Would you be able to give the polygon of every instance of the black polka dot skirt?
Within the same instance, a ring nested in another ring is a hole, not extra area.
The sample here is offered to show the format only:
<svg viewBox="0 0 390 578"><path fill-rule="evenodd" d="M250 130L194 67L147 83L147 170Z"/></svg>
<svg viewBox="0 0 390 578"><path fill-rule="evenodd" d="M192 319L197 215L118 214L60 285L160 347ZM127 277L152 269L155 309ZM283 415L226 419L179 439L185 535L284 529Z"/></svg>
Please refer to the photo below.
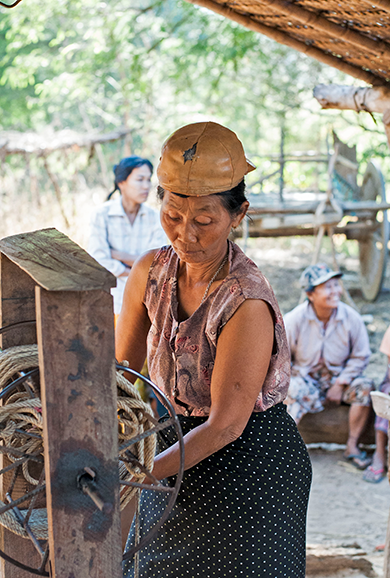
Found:
<svg viewBox="0 0 390 578"><path fill-rule="evenodd" d="M151 542L139 552L139 577L144 578L225 578L252 577L277 578L305 578L305 546L306 516L312 472L308 453L294 421L287 413L285 404L278 404L265 412L253 413L242 435L238 439L184 473L184 479L175 505L168 519ZM142 537L162 515L168 498L159 492L143 491L141 501L140 533ZM176 437L173 428L162 431L159 442L159 452L175 443ZM179 417L184 434L204 422L205 418ZM123 563L124 578L134 578L134 560ZM134 526L130 531L127 548L134 542ZM165 484L174 485L174 478L169 478Z"/></svg>

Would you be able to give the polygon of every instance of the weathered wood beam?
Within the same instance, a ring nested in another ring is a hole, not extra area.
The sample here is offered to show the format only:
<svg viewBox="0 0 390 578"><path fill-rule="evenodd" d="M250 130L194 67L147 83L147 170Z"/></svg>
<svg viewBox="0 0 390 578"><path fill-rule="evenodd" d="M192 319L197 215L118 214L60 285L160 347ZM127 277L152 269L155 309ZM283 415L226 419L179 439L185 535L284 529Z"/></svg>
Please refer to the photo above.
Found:
<svg viewBox="0 0 390 578"><path fill-rule="evenodd" d="M324 85L322 84L315 87L313 91L313 95L324 109L329 108L348 110L363 111L383 113L390 108L390 88L384 87L360 87L337 85Z"/></svg>
<svg viewBox="0 0 390 578"><path fill-rule="evenodd" d="M62 233L53 228L48 228L7 237L0 240L0 252L16 265L23 271L27 272L32 279L43 288L49 291L88 291L100 289L109 292L110 288L116 285L116 278L80 247Z"/></svg>
<svg viewBox="0 0 390 578"><path fill-rule="evenodd" d="M111 294L101 290L83 291L50 291L36 287L37 326L44 435L44 444L51 573L52 578L117 578L121 577L121 555L117 434L116 388L114 366L114 329ZM101 510L82 490L79 478L85 474L85 466L96 474L94 489L102 503Z"/></svg>
<svg viewBox="0 0 390 578"><path fill-rule="evenodd" d="M236 22L249 29L262 34L278 42L303 53L321 62L337 69L344 73L364 81L369 84L382 85L386 84L386 80L378 75L346 62L341 58L336 57L319 49L302 42L279 30L262 24L253 18L239 13L227 6L218 3L213 0L185 0L191 3L197 5L207 8L231 20Z"/></svg>
<svg viewBox="0 0 390 578"><path fill-rule="evenodd" d="M4 327L11 324L35 319L35 283L30 277L4 255L0 249L0 326ZM31 541L15 534L4 527L0 525L0 549L21 562L28 560L30 565L40 566L40 558ZM0 347L4 349L21 345L29 345L36 342L36 331L34 325L19 327L7 332L0 336ZM31 578L32 574L8 563L1 558L0 563L0 578ZM8 489L9 480L4 476L0 476L0 499L6 502L5 494ZM17 482L17 492L13 492L13 497L19 497L24 494L19 493L21 487L26 487L22 484L22 480L19 475ZM3 453L0 457L0 468L10 465L10 461Z"/></svg>
<svg viewBox="0 0 390 578"><path fill-rule="evenodd" d="M315 213L321 201L312 201L314 202L303 203L295 205L283 205L279 203L271 206L262 206L250 205L248 211L248 215L254 216L259 215L299 215L311 213ZM374 201L347 201L339 203L342 209L344 214L355 213L366 213L372 215L382 210L386 210L390 209L390 203L377 203Z"/></svg>
<svg viewBox="0 0 390 578"><path fill-rule="evenodd" d="M390 146L390 89L386 87L360 87L333 85L318 85L313 89L313 94L323 108L328 108L344 110L353 110L358 112L362 111L383 113L383 121L389 148Z"/></svg>
<svg viewBox="0 0 390 578"><path fill-rule="evenodd" d="M376 55L378 58L383 57L390 58L390 46L387 42L380 40L375 40L352 29L333 22L318 13L311 11L289 1L283 0L262 0L263 3L277 9L277 11L293 17L303 24L322 31L337 39L354 45L369 51Z"/></svg>
<svg viewBox="0 0 390 578"><path fill-rule="evenodd" d="M64 149L75 147L91 147L96 145L115 141L123 138L133 130L131 129L123 128L103 134L82 134L66 129L53 134L49 137L34 133L19 133L15 131L0 131L0 152L5 156L13 154L35 154L39 156L44 156L54 151Z"/></svg>

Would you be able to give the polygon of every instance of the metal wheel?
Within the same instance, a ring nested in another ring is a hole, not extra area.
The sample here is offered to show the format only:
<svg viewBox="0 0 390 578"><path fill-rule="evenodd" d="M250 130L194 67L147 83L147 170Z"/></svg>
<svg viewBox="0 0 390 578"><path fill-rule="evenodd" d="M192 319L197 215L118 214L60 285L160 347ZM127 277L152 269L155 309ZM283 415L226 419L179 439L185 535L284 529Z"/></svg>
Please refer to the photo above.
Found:
<svg viewBox="0 0 390 578"><path fill-rule="evenodd" d="M130 549L123 554L123 561L130 558L150 541L158 531L167 519L175 503L180 487L184 470L184 444L181 426L175 411L170 401L153 382L146 377L137 372L117 363L117 369L122 370L146 382L167 408L170 416L167 421L160 423L158 422L155 427L140 435L135 437L131 440L131 444L133 444L143 437L157 433L169 427L174 426L178 440L180 451L180 456L179 471L176 477L175 485L172 487L165 486L156 479L153 480L153 485L137 484L131 482L128 484L150 491L161 491L170 493L170 497L164 513L151 530L144 536ZM120 459L129 444L119 447L119 453Z"/></svg>
<svg viewBox="0 0 390 578"><path fill-rule="evenodd" d="M129 559L150 541L168 517L174 505L180 486L184 469L184 444L180 423L172 405L163 393L146 377L126 367L116 364L118 369L144 380L153 390L168 409L169 419L162 423L152 421L154 426L129 440L119 447L119 460L129 462L152 479L152 485L121 481L121 485L127 485L150 491L164 492L169 494L168 504L163 514L148 534L140 537L135 545L124 554L123 559ZM0 470L0 476L3 476L3 493L8 503L0 504L0 514L12 513L17 523L31 541L41 557L37 568L17 560L0 550L0 557L19 568L35 575L48 576L47 565L49 558L49 547L48 540L39 535L33 526L34 516L37 512L34 508L45 508L45 490L43 449L32 452L23 451L4 443L0 447L0 453L10 457ZM131 446L145 438L173 426L175 429L180 449L180 466L174 487L165 486L152 476L131 452ZM39 398L39 368L32 367L18 373L0 392L0 400L8 399L10 395L28 394L30 398ZM101 509L105 506L98 494L89 468L85 468L86 472L77 482L80 489ZM27 464L38 481L37 486L30 486L22 491L18 488L19 474ZM24 430L20 429L19 434L42 440L42 436L29 429ZM22 325L34 324L35 320L0 328L0 334Z"/></svg>
<svg viewBox="0 0 390 578"><path fill-rule="evenodd" d="M388 249L387 245L389 237L389 225L387 215L387 211L378 211L371 221L366 221L369 228L366 238L359 240L359 252L361 285L364 298L369 301L375 301L380 291L385 273ZM379 167L375 162L371 161L368 165L365 173L361 190L361 201L367 201L386 202L384 178Z"/></svg>
<svg viewBox="0 0 390 578"><path fill-rule="evenodd" d="M3 443L0 447L1 453L12 457L13 462L6 458L6 463L0 471L0 475L3 479L3 494L7 501L0 509L0 515L12 512L16 520L32 542L40 557L39 567L34 567L17 560L0 550L0 557L17 567L34 575L49 576L49 572L46 569L49 552L48 541L41 538L35 534L35 530L31 526L31 521L34 517L33 510L37 505L41 506L45 499L44 464L43 455L39 452L32 453L19 450L15 447L8 447ZM0 391L0 400L5 400L11 395L24 392L32 399L36 396L37 379L39 374L39 369L35 367L21 372ZM19 475L24 465L28 467L34 466L34 476L39 478L38 486L29 485L28 490L21 491ZM16 328L36 324L33 320L13 324L0 328L0 335ZM27 432L24 428L16 431L27 438L29 437L42 438L39 434L32 432ZM15 491L19 497L14 497Z"/></svg>

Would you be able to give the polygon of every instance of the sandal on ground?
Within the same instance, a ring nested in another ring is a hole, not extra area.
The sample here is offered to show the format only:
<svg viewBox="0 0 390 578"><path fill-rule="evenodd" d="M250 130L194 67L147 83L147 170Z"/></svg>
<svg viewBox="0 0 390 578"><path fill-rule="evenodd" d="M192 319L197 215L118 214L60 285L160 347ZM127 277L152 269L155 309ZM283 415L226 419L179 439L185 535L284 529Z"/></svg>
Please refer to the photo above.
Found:
<svg viewBox="0 0 390 578"><path fill-rule="evenodd" d="M373 483L377 483L381 481L385 476L385 469L383 468L376 470L370 465L365 470L363 474L363 479L367 482Z"/></svg>
<svg viewBox="0 0 390 578"><path fill-rule="evenodd" d="M366 451L362 451L356 454L349 454L348 456L344 456L344 459L349 462L357 468L361 470L365 470L371 463L372 459L369 457L367 457Z"/></svg>

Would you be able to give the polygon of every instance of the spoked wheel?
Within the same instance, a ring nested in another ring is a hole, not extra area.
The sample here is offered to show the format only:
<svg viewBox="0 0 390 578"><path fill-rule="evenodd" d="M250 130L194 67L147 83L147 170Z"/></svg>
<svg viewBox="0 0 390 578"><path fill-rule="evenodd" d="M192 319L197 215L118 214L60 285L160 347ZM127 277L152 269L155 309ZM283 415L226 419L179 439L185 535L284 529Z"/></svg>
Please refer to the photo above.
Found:
<svg viewBox="0 0 390 578"><path fill-rule="evenodd" d="M369 301L375 301L380 291L385 273L388 249L387 245L389 237L389 224L387 216L387 211L378 211L371 221L367 221L368 227L367 235L359 241L360 278L361 276L362 292L365 299ZM378 165L371 161L368 165L365 173L361 190L361 200L368 201L386 202L384 178Z"/></svg>
<svg viewBox="0 0 390 578"><path fill-rule="evenodd" d="M35 575L49 576L48 568L49 552L44 459L43 448L43 422L41 405L37 345L29 345L10 348L0 352L0 446L3 462L0 470L4 502L0 502L0 524L12 532L31 540L39 555L39 563L34 568L0 550L0 557L21 569ZM125 553L124 559L129 559L152 538L168 517L177 497L184 469L184 445L180 424L172 405L164 395L149 379L126 367L118 365L117 380L118 394L118 422L120 479L122 498L129 499L129 490L136 491L141 489L169 493L169 498L167 506L162 516L148 534L139 538L134 546ZM174 427L179 442L181 456L179 472L174 487L166 487L153 477L150 471L153 462L156 433L169 427ZM169 419L160 424L152 415L149 408L136 392L132 395L130 383L122 376L123 371L146 381L169 411ZM75 481L77 487L93 501L97 508L103 511L107 506L100 497L94 480L95 472L85 466L84 471ZM153 455L147 460L143 448L149 440ZM140 419L138 433L133 436L134 415ZM0 329L0 334L24 324L18 323ZM146 474L151 479L152 485L141 483ZM28 321L26 325L36 322Z"/></svg>
<svg viewBox="0 0 390 578"><path fill-rule="evenodd" d="M49 554L46 510L42 429L42 416L39 395L39 371L36 361L37 356L28 354L26 348L11 348L5 351L18 350L23 357L23 363L15 362L20 368L14 371L15 363L5 352L1 352L0 371L1 390L0 397L2 404L0 408L0 426L2 465L0 472L4 502L0 502L0 523L10 531L20 536L30 539L39 555L39 563L36 568L17 560L0 550L0 557L19 568L35 575L50 576L46 568ZM35 320L10 325L0 329L0 335L16 328L35 324Z"/></svg>
<svg viewBox="0 0 390 578"><path fill-rule="evenodd" d="M117 370L122 370L142 380L149 385L168 410L169 414L169 419L161 423L156 422L155 426L146 432L135 437L126 444L119 447L119 458L122 459L130 446L136 443L144 437L156 434L163 430L173 426L175 428L180 450L180 458L179 471L176 477L175 485L173 487L165 486L149 472L145 472L154 483L151 485L141 484L130 481L125 483L128 485L150 491L161 492L165 492L170 494L169 500L163 514L150 531L128 550L123 554L123 560L127 560L148 543L155 535L167 519L175 503L180 487L184 470L184 443L180 423L173 407L169 400L153 382L143 375L122 365L117 364Z"/></svg>

